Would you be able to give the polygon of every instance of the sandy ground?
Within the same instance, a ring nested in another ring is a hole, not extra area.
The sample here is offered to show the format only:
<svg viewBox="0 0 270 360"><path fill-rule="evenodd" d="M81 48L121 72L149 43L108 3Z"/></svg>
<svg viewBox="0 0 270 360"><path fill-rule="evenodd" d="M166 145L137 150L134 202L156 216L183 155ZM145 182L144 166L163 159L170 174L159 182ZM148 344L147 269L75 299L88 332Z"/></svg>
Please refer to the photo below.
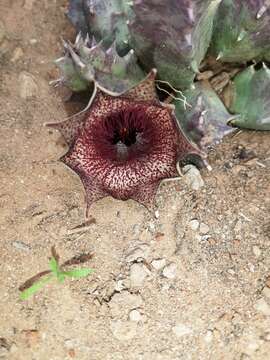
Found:
<svg viewBox="0 0 270 360"><path fill-rule="evenodd" d="M91 214L95 221L88 227L78 232L71 230L83 223L85 209L83 189L78 177L57 160L67 149L59 134L42 126L47 122L61 120L83 105L76 103L64 104L62 95L49 85L49 81L56 78L57 72L52 62L61 52L61 36L72 38L74 34L65 16L66 0L1 0L0 5L0 170L0 227L1 231L0 274L0 359L21 360L64 360L73 358L83 360L145 360L206 359L270 359L270 159L269 134L246 131L225 140L209 157L213 172L202 171L204 186L197 191L191 189L186 176L179 181L164 183L160 188L157 198L158 218L154 218L142 206L132 201L120 202L107 197L92 207ZM84 279L67 281L63 284L52 283L27 301L20 300L18 288L27 278L48 267L48 258L52 244L56 246L63 260L82 253L94 251L96 256L86 265L95 268L95 274Z"/></svg>

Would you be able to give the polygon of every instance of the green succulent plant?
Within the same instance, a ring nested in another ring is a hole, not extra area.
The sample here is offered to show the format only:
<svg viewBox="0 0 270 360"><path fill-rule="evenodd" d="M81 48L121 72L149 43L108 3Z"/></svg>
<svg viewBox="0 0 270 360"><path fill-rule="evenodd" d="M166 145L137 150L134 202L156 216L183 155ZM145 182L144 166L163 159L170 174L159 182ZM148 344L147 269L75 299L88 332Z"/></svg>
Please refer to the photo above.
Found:
<svg viewBox="0 0 270 360"><path fill-rule="evenodd" d="M64 42L65 55L56 61L61 73L60 83L64 83L74 91L86 90L93 83L109 92L121 94L139 83L152 68L156 68L159 81L169 84L169 88L163 86L163 92L183 91L193 109L186 108L178 101L174 101L178 121L188 137L204 148L221 140L224 135L231 131L231 126L261 130L269 130L270 124L269 115L270 107L267 94L269 94L269 70L266 63L270 60L270 9L268 0L94 0L70 0L68 15L79 34L74 44ZM204 61L209 55L214 56L219 63L246 64L251 61L255 63L262 61L266 62L260 71L247 66L232 81L232 100L228 108L222 102L222 98L211 89L196 80L196 76L201 72ZM94 36L98 43L88 40ZM200 121L203 112L203 127Z"/></svg>
<svg viewBox="0 0 270 360"><path fill-rule="evenodd" d="M125 56L120 57L116 51L115 42L107 49L104 46L102 41L97 44L94 38L91 42L88 35L84 41L80 33L77 37L74 45L68 42L64 42L65 55L54 62L59 68L62 75L58 82L66 84L72 90L76 92L86 90L94 82L100 87L114 93L121 93L127 90L142 80L145 75L143 71L139 66L133 50L130 50Z"/></svg>
<svg viewBox="0 0 270 360"><path fill-rule="evenodd" d="M223 61L230 62L247 62L251 60L270 60L270 44L269 40L270 22L270 12L269 1L259 0L223 0L219 7L214 23L214 29L211 50L213 54Z"/></svg>
<svg viewBox="0 0 270 360"><path fill-rule="evenodd" d="M260 130L270 130L270 70L267 66L263 64L262 68L257 71L253 65L249 67L234 78L233 84L232 101L230 105L230 110L232 113L239 114L239 116L229 121L231 125L249 129Z"/></svg>

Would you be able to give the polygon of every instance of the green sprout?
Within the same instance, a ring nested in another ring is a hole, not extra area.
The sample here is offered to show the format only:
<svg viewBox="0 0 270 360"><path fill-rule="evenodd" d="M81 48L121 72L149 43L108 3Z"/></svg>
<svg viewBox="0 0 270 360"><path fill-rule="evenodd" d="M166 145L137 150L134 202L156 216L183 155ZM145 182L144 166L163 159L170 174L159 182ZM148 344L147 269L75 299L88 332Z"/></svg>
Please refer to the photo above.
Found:
<svg viewBox="0 0 270 360"><path fill-rule="evenodd" d="M69 270L64 270L64 268L71 265L84 263L92 258L94 254L93 253L85 254L69 259L60 266L59 261L60 258L56 251L54 245L51 249L52 256L49 261L49 266L50 270L43 271L37 274L29 279L23 284L18 288L21 292L20 297L23 301L27 299L41 289L45 285L55 279L60 283L63 283L66 278L79 278L86 277L90 274L94 272L94 270L89 268L77 268Z"/></svg>

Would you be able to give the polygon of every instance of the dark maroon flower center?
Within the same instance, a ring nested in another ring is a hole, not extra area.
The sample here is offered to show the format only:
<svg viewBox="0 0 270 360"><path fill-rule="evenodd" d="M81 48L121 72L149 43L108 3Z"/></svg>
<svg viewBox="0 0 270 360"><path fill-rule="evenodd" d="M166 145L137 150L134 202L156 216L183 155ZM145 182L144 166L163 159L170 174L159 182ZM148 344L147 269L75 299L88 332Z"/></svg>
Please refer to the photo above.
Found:
<svg viewBox="0 0 270 360"><path fill-rule="evenodd" d="M137 135L138 133L139 135L139 130L134 127L127 128L127 127L121 125L119 129L115 129L114 132L114 136L112 142L113 145L117 145L120 142L126 146L128 147L136 143ZM109 118L108 120L110 121L111 119Z"/></svg>
<svg viewBox="0 0 270 360"><path fill-rule="evenodd" d="M134 107L120 110L113 112L99 122L93 132L93 140L98 148L98 150L104 158L122 162L125 161L140 157L149 152L150 148L154 145L155 129L152 120L146 113L144 107Z"/></svg>

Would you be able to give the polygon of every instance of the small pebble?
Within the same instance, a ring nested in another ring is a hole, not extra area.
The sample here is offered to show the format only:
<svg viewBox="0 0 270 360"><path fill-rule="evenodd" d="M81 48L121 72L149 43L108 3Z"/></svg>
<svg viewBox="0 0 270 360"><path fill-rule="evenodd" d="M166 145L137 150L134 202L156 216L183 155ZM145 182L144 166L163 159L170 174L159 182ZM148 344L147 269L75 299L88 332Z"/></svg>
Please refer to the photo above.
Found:
<svg viewBox="0 0 270 360"><path fill-rule="evenodd" d="M38 44L36 43L38 42L37 39L33 38L29 40L29 43L32 45Z"/></svg>
<svg viewBox="0 0 270 360"><path fill-rule="evenodd" d="M139 236L140 230L140 225L139 224L135 224L133 227L133 234L137 236L138 234Z"/></svg>
<svg viewBox="0 0 270 360"><path fill-rule="evenodd" d="M26 99L37 96L38 92L38 87L36 83L35 78L29 73L25 72L21 72L19 75L18 81L19 85L19 94L21 98L26 100Z"/></svg>
<svg viewBox="0 0 270 360"><path fill-rule="evenodd" d="M172 330L177 337L180 337L191 334L192 333L192 329L186 325L184 324L178 324L172 328Z"/></svg>
<svg viewBox="0 0 270 360"><path fill-rule="evenodd" d="M155 270L158 270L156 271L163 269L166 264L166 260L164 259L155 259L157 260L153 260L151 263L151 264Z"/></svg>
<svg viewBox="0 0 270 360"><path fill-rule="evenodd" d="M141 313L137 310L136 309L131 311L130 310L129 317L130 321L139 322L142 318Z"/></svg>
<svg viewBox="0 0 270 360"><path fill-rule="evenodd" d="M227 272L231 275L235 275L235 271L232 269L228 269L228 271Z"/></svg>
<svg viewBox="0 0 270 360"><path fill-rule="evenodd" d="M247 355L252 356L253 356L255 352L259 349L260 345L256 339L249 339L248 343L246 345L244 353Z"/></svg>
<svg viewBox="0 0 270 360"><path fill-rule="evenodd" d="M202 236L198 234L195 235L195 240L199 242L202 240Z"/></svg>
<svg viewBox="0 0 270 360"><path fill-rule="evenodd" d="M112 315L115 318L120 318L122 315L127 316L128 313L132 310L139 308L143 303L143 301L140 295L135 294L131 294L131 293L127 291L124 291L120 293L116 293L112 298L108 304Z"/></svg>
<svg viewBox="0 0 270 360"><path fill-rule="evenodd" d="M252 271L254 273L255 272L255 268L254 264L250 263L249 262L248 267L251 273Z"/></svg>
<svg viewBox="0 0 270 360"><path fill-rule="evenodd" d="M115 285L114 290L119 292L123 290L127 287L126 280L124 279L120 279L116 281L115 280Z"/></svg>
<svg viewBox="0 0 270 360"><path fill-rule="evenodd" d="M207 241L212 237L209 235L205 235L201 236L201 241Z"/></svg>
<svg viewBox="0 0 270 360"><path fill-rule="evenodd" d="M163 270L162 275L165 277L169 279L174 279L176 276L177 265L175 263L171 263L167 265Z"/></svg>
<svg viewBox="0 0 270 360"><path fill-rule="evenodd" d="M76 348L78 345L78 343L76 339L66 339L64 342L64 344L65 348L70 349Z"/></svg>
<svg viewBox="0 0 270 360"><path fill-rule="evenodd" d="M261 250L256 244L252 249L254 254L256 258L259 258L261 254Z"/></svg>
<svg viewBox="0 0 270 360"><path fill-rule="evenodd" d="M12 245L19 250L28 251L30 251L31 247L23 242L19 241L14 241L13 240Z"/></svg>
<svg viewBox="0 0 270 360"><path fill-rule="evenodd" d="M193 231L197 231L199 228L200 224L198 220L196 219L194 219L189 222L189 226Z"/></svg>
<svg viewBox="0 0 270 360"><path fill-rule="evenodd" d="M205 342L208 343L212 342L213 338L213 331L209 330L208 330L204 338Z"/></svg>
<svg viewBox="0 0 270 360"><path fill-rule="evenodd" d="M255 310L256 310L266 316L270 316L270 307L266 301L266 300L262 298L258 300L254 305Z"/></svg>
<svg viewBox="0 0 270 360"><path fill-rule="evenodd" d="M21 49L23 48L18 47L17 46L13 52L12 59L11 57L11 62L15 63L16 62L22 58L24 54L23 50Z"/></svg>
<svg viewBox="0 0 270 360"><path fill-rule="evenodd" d="M148 227L149 230L152 234L154 232L156 227L154 222L152 221L150 221Z"/></svg>
<svg viewBox="0 0 270 360"><path fill-rule="evenodd" d="M137 323L133 321L113 321L111 325L111 329L114 337L119 340L121 341L125 341L130 340L136 336L137 328Z"/></svg>
<svg viewBox="0 0 270 360"><path fill-rule="evenodd" d="M262 293L266 298L270 299L270 288L266 286L262 291Z"/></svg>
<svg viewBox="0 0 270 360"><path fill-rule="evenodd" d="M235 233L241 233L242 231L243 225L241 220L238 220L235 225L234 228Z"/></svg>
<svg viewBox="0 0 270 360"><path fill-rule="evenodd" d="M141 244L141 245L135 248L128 253L126 257L126 261L128 262L132 262L140 260L147 259L148 256L150 252L150 247L146 244Z"/></svg>
<svg viewBox="0 0 270 360"><path fill-rule="evenodd" d="M193 165L187 165L183 167L184 179L189 187L193 190L197 190L201 189L204 185L204 181L201 175L199 170Z"/></svg>
<svg viewBox="0 0 270 360"><path fill-rule="evenodd" d="M142 287L144 284L144 282L147 277L150 273L150 272L146 267L146 266L142 264L134 263L130 268L130 286L133 287Z"/></svg>
<svg viewBox="0 0 270 360"><path fill-rule="evenodd" d="M199 230L200 234L205 235L210 231L208 230L210 230L208 225L204 223L201 223L199 227Z"/></svg>
<svg viewBox="0 0 270 360"><path fill-rule="evenodd" d="M10 352L11 354L17 352L18 348L16 344L14 343L12 343L10 348Z"/></svg>

